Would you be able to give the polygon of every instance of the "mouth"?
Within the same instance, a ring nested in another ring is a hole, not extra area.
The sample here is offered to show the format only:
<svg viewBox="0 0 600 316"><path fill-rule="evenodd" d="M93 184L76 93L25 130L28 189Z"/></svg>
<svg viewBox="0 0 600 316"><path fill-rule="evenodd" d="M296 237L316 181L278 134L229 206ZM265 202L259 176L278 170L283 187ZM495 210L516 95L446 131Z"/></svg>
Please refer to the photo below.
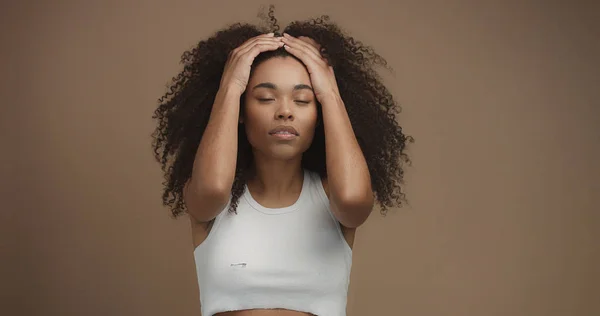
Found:
<svg viewBox="0 0 600 316"><path fill-rule="evenodd" d="M281 132L277 133L270 134L270 135L278 139L283 140L291 140L297 137L297 135L289 133Z"/></svg>
<svg viewBox="0 0 600 316"><path fill-rule="evenodd" d="M287 126L281 125L269 131L269 134L289 134L293 135L298 136L298 133L295 128L291 126Z"/></svg>
<svg viewBox="0 0 600 316"><path fill-rule="evenodd" d="M279 126L269 132L269 135L273 136L277 138L287 140L292 139L300 135L298 133L293 127L289 126Z"/></svg>

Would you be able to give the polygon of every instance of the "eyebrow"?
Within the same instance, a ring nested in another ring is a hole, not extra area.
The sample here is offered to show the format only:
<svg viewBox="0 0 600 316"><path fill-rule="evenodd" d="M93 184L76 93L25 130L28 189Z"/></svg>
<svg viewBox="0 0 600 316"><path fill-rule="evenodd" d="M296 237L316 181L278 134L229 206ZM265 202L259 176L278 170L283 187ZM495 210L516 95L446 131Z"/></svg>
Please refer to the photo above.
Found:
<svg viewBox="0 0 600 316"><path fill-rule="evenodd" d="M268 82L263 82L265 83L260 83L253 87L252 90L254 90L258 88L264 88L276 90L278 89L276 85L272 83ZM298 84L294 86L293 91L305 89L313 91L312 87L308 85L304 84Z"/></svg>

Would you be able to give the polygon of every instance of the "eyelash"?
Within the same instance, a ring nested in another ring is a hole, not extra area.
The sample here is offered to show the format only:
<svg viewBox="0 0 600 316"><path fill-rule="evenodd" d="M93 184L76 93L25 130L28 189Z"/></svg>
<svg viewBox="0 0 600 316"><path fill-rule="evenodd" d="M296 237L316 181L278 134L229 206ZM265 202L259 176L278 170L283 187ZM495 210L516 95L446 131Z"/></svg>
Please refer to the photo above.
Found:
<svg viewBox="0 0 600 316"><path fill-rule="evenodd" d="M265 102L274 101L274 99L270 99L261 98L257 99L261 102ZM311 102L309 101L303 101L297 100L294 102L297 102L303 104L308 104Z"/></svg>

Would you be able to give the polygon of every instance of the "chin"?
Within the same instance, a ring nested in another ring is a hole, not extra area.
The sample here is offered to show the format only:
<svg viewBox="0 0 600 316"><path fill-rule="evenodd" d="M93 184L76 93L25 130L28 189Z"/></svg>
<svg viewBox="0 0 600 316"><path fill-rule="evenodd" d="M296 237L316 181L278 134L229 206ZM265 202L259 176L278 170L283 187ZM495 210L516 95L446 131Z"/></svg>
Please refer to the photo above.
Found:
<svg viewBox="0 0 600 316"><path fill-rule="evenodd" d="M272 149L268 151L269 156L278 160L291 160L302 156L302 151L301 151L296 148L270 148Z"/></svg>
<svg viewBox="0 0 600 316"><path fill-rule="evenodd" d="M293 144L283 144L270 144L262 148L261 152L263 152L267 156L279 160L291 160L301 158L304 152L308 149L310 144L307 145L299 143Z"/></svg>
<svg viewBox="0 0 600 316"><path fill-rule="evenodd" d="M253 150L257 154L277 160L286 161L301 158L304 152L310 147L311 143L301 142L291 142L287 143L283 142L259 141L253 142L251 138L249 138Z"/></svg>

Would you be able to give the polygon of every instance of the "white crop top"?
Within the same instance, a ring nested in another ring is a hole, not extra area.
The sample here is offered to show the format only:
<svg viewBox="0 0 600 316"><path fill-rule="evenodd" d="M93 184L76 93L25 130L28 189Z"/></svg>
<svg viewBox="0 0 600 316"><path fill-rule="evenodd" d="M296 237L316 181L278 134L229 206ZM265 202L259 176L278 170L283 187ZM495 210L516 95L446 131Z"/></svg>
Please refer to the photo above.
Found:
<svg viewBox="0 0 600 316"><path fill-rule="evenodd" d="M329 203L318 174L305 169L303 186L299 199L291 206L276 209L263 207L253 199L247 188L239 200L236 214L228 213L228 204L217 217L208 236L194 251L199 288L202 316L211 316L219 312L250 309L286 309L311 313L318 316L345 316L352 259L352 251L343 236L339 224L330 211Z"/></svg>

